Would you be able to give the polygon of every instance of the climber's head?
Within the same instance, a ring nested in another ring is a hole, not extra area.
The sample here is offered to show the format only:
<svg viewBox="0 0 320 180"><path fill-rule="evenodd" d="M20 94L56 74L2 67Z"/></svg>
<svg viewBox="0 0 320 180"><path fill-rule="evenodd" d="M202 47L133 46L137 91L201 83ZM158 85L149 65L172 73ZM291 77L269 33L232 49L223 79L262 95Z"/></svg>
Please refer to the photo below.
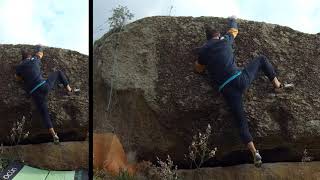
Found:
<svg viewBox="0 0 320 180"><path fill-rule="evenodd" d="M205 28L206 36L207 40L209 40L213 38L215 38L219 39L220 36L220 32L215 29L211 26L207 25Z"/></svg>
<svg viewBox="0 0 320 180"><path fill-rule="evenodd" d="M24 60L32 57L32 55L30 51L26 49L23 49L21 50L22 60Z"/></svg>

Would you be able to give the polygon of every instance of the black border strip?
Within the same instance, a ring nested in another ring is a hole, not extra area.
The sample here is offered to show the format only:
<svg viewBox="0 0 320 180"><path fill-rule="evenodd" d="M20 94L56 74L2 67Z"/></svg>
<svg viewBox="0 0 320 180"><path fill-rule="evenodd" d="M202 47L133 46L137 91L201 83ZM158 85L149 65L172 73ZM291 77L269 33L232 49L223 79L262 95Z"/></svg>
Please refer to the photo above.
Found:
<svg viewBox="0 0 320 180"><path fill-rule="evenodd" d="M93 0L89 0L89 156L88 154L89 158L88 157L89 162L88 175L89 179L93 179L93 136L92 138L93 130L93 71L92 73L93 69Z"/></svg>

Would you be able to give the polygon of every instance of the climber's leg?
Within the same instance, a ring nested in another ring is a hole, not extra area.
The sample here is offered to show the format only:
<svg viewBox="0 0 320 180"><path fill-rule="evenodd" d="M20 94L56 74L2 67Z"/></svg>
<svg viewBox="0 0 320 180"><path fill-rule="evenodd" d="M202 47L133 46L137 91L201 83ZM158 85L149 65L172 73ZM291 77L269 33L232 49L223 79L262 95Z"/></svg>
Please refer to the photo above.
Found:
<svg viewBox="0 0 320 180"><path fill-rule="evenodd" d="M40 113L42 119L45 126L48 130L50 134L51 134L53 138L55 143L59 142L59 138L54 130L51 119L50 119L47 101L47 95L46 93L42 93L42 91L40 91L32 94L33 99L37 108Z"/></svg>
<svg viewBox="0 0 320 180"><path fill-rule="evenodd" d="M253 141L249 141L251 142L247 143L247 147L251 152L253 155L256 151L256 149L254 144Z"/></svg>
<svg viewBox="0 0 320 180"><path fill-rule="evenodd" d="M272 81L273 86L276 88L280 88L281 84L279 80L278 80L276 76Z"/></svg>
<svg viewBox="0 0 320 180"><path fill-rule="evenodd" d="M262 162L261 157L259 153L256 149L253 142L253 139L250 133L246 116L243 105L242 92L243 91L239 91L236 87L231 86L230 86L223 91L223 95L228 105L229 106L234 117L234 121L240 132L240 137L242 141L248 148L251 152L253 156L255 165L260 166Z"/></svg>
<svg viewBox="0 0 320 180"><path fill-rule="evenodd" d="M225 92L223 95L228 105L229 106L234 117L234 121L237 127L239 128L240 132L240 137L242 141L245 144L249 144L247 143L252 142L253 139L249 131L248 123L243 106L243 104L242 93L236 90L232 90L231 92L227 93Z"/></svg>
<svg viewBox="0 0 320 180"><path fill-rule="evenodd" d="M43 121L46 128L49 129L53 128L53 126L49 116L49 112L47 103L47 99L46 95L44 95L40 93L34 93L33 96L32 96L37 108L39 111Z"/></svg>
<svg viewBox="0 0 320 180"><path fill-rule="evenodd" d="M279 81L276 76L275 70L269 61L265 56L259 56L255 58L250 62L250 63L246 65L243 71L247 74L249 82L248 82L247 86L249 86L255 78L256 78L259 71L262 70L264 73L272 83L275 88L279 88L281 83Z"/></svg>
<svg viewBox="0 0 320 180"><path fill-rule="evenodd" d="M48 77L47 82L50 88L50 90L54 88L55 87L57 83L61 83L66 88L68 92L71 92L72 90L66 77L64 73L60 71L56 71L51 73L50 73Z"/></svg>

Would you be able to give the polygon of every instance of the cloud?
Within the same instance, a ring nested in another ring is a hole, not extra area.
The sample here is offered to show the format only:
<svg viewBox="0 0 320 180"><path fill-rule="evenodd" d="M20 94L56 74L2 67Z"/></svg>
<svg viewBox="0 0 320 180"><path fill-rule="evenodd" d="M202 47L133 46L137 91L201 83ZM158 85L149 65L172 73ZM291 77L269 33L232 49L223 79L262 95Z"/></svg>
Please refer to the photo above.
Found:
<svg viewBox="0 0 320 180"><path fill-rule="evenodd" d="M236 0L204 0L200 1L196 0L175 0L173 5L177 12L172 15L181 16L210 16L223 17L227 17L233 15L239 15L240 12Z"/></svg>
<svg viewBox="0 0 320 180"><path fill-rule="evenodd" d="M0 8L0 37L1 43L22 43L33 42L31 43L38 42L46 42L43 36L43 31L39 23L31 25L30 26L30 22L33 22L33 18L32 13L27 13L27 10L33 11L34 3L30 0L21 1L15 0L8 1L2 1ZM35 36L31 39L30 35L35 34L38 36Z"/></svg>
<svg viewBox="0 0 320 180"><path fill-rule="evenodd" d="M317 20L320 18L319 7L320 9L320 1L314 0L297 0L285 1L271 0L265 1L245 0L247 1L242 1L239 4L240 9L242 18L247 19L259 21L263 21L275 24L283 25L288 26L296 30L308 33L316 33L320 32L320 21Z"/></svg>
<svg viewBox="0 0 320 180"><path fill-rule="evenodd" d="M89 40L88 31L89 26L88 17L88 0L77 0L59 1L49 0L45 1L39 0L1 0L0 9L0 43L25 44L36 44L40 43L49 46L57 47L75 50L88 55L88 38Z"/></svg>

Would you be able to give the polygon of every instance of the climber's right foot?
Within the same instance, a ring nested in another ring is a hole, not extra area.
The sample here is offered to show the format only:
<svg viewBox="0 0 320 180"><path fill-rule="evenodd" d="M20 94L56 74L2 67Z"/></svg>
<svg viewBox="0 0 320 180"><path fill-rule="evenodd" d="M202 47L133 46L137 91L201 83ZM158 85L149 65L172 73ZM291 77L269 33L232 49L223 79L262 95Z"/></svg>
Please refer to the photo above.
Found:
<svg viewBox="0 0 320 180"><path fill-rule="evenodd" d="M290 83L288 84L286 83L282 84L281 82L280 87L274 89L275 92L278 93L282 93L287 90L292 90L294 88L294 84Z"/></svg>
<svg viewBox="0 0 320 180"><path fill-rule="evenodd" d="M72 90L75 94L79 94L80 92L80 88L75 88Z"/></svg>
<svg viewBox="0 0 320 180"><path fill-rule="evenodd" d="M254 165L259 168L260 166L261 168L262 162L262 158L258 151L258 149L253 156L254 161Z"/></svg>
<svg viewBox="0 0 320 180"><path fill-rule="evenodd" d="M67 94L68 96L79 95L80 91L80 89L79 88L76 88L72 89L72 90L67 92Z"/></svg>

